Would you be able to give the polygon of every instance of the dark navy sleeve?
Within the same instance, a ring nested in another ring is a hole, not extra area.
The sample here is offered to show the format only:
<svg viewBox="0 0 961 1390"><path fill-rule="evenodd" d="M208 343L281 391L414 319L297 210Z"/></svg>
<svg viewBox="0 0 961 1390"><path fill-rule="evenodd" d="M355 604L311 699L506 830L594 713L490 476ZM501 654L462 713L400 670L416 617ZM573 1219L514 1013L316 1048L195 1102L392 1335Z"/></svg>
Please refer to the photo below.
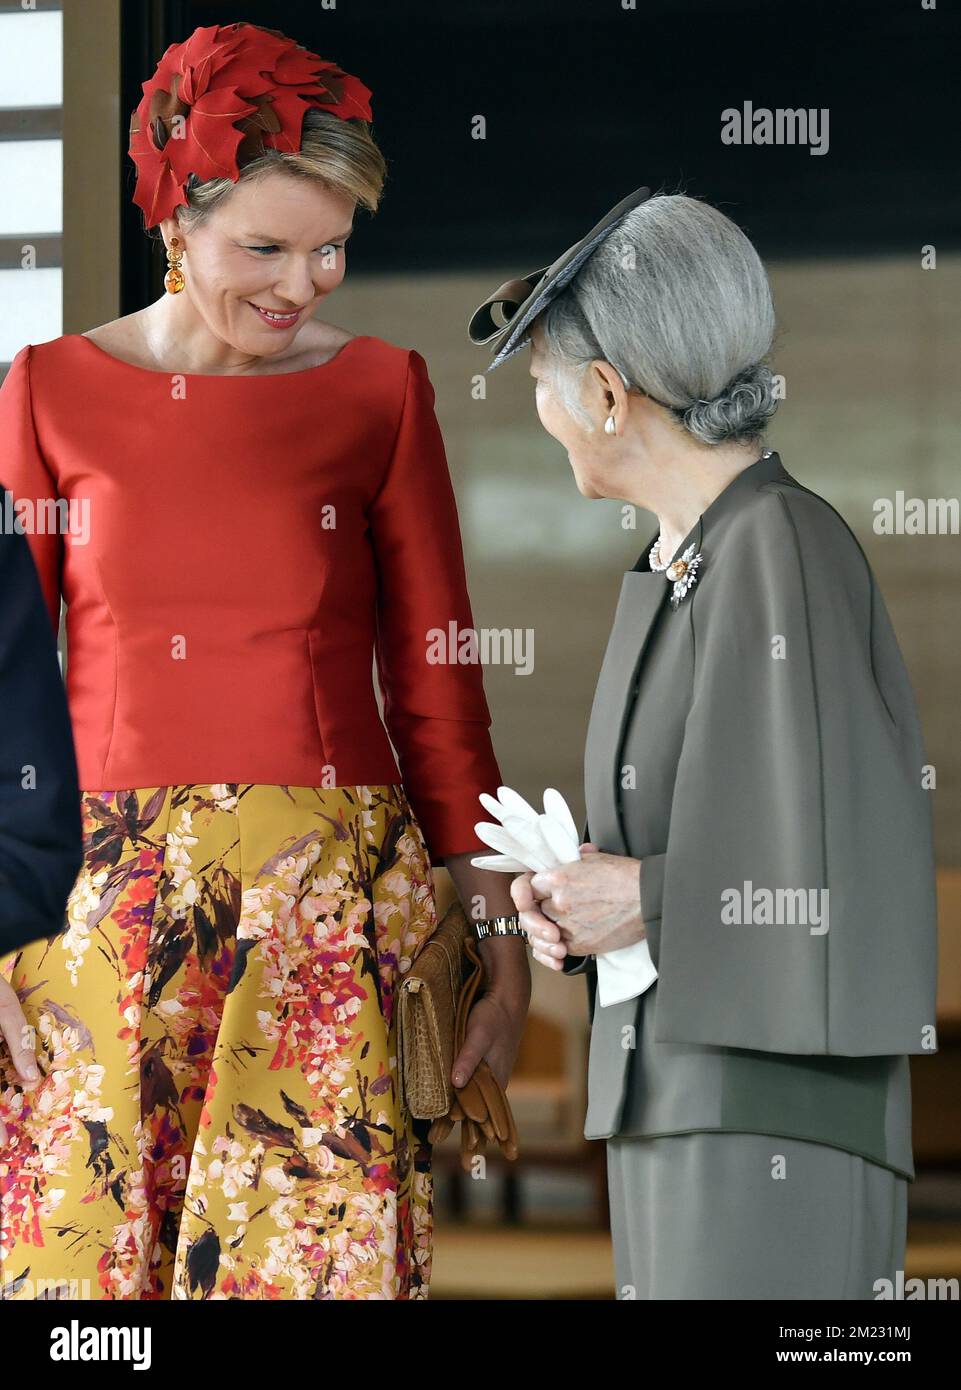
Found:
<svg viewBox="0 0 961 1390"><path fill-rule="evenodd" d="M56 643L27 536L3 527L0 531L0 956L37 939L54 937L65 928L65 905L82 863L82 823L75 751Z"/></svg>

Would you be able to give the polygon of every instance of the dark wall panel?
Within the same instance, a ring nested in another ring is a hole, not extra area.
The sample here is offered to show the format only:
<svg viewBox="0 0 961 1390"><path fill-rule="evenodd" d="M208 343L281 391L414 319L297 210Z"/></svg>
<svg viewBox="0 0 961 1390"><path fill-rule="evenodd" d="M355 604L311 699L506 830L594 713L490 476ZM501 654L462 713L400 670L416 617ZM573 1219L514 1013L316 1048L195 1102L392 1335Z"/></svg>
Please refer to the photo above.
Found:
<svg viewBox="0 0 961 1390"><path fill-rule="evenodd" d="M925 11L918 0L739 0L639 0L634 12L613 0L346 0L327 11L315 0L236 4L148 0L125 6L124 88L128 111L167 43L185 38L196 25L247 20L278 28L360 76L374 92L375 133L388 159L390 174L374 257L366 264L362 218L352 246L352 272L543 264L544 249L566 245L630 189L644 182L705 197L739 220L766 256L915 252L926 241L945 248L961 243L961 204L956 161L958 60L961 55L961 15L946 3ZM797 146L730 146L720 141L721 111L749 100L758 108L828 108L829 148L823 156ZM126 223L126 296L144 303L146 257L134 210ZM486 116L487 139L470 139L471 118Z"/></svg>

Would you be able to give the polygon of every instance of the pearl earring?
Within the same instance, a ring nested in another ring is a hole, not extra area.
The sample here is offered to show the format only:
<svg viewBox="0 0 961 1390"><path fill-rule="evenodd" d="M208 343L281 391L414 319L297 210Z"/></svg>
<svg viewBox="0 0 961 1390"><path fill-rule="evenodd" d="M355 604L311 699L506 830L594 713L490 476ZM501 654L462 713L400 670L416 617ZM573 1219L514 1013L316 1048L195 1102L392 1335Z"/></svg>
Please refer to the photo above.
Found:
<svg viewBox="0 0 961 1390"><path fill-rule="evenodd" d="M613 435L615 432L615 422L613 412L605 419L604 430L609 435Z"/></svg>

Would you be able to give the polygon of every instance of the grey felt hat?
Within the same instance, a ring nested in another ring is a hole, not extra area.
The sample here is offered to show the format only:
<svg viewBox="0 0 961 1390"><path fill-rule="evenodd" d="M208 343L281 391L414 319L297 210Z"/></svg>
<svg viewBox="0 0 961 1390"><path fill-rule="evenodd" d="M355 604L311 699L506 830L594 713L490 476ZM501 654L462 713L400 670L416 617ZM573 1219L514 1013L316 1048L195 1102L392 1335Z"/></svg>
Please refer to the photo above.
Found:
<svg viewBox="0 0 961 1390"><path fill-rule="evenodd" d="M475 345L491 344L495 356L486 371L489 372L527 345L529 338L524 336L524 331L538 315L576 275L592 253L620 223L627 214L651 196L651 189L645 186L636 190L620 201L580 240L568 249L548 267L505 282L472 312L468 325L468 333ZM506 323L496 323L493 310L499 308Z"/></svg>

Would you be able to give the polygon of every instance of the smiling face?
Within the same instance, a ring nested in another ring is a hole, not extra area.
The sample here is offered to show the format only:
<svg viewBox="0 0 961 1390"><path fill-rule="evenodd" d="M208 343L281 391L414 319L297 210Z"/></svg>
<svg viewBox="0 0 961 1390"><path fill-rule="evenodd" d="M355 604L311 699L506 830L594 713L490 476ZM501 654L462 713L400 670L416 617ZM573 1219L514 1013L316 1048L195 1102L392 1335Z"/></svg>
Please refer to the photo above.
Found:
<svg viewBox="0 0 961 1390"><path fill-rule="evenodd" d="M244 354L271 356L288 352L297 334L322 300L340 284L345 274L345 244L351 230L356 201L316 182L279 173L272 173L240 183L203 221L185 233L173 218L162 223L165 240L178 235L184 252L185 291L191 307L214 336Z"/></svg>

